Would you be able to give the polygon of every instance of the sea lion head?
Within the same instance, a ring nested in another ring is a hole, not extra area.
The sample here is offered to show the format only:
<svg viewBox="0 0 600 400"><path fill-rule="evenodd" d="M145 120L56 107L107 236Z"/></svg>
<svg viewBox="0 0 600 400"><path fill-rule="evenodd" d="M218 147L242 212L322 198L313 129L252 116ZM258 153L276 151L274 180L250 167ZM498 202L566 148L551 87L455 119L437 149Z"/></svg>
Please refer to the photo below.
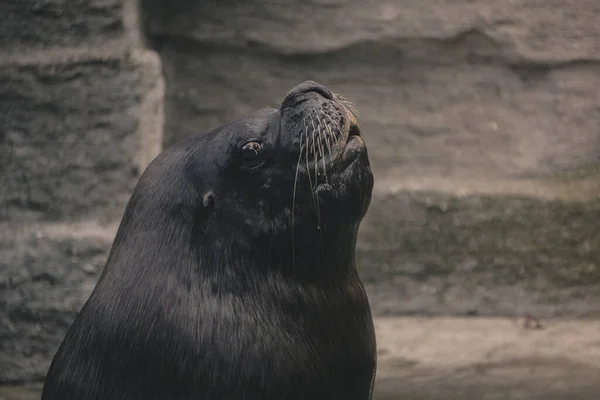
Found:
<svg viewBox="0 0 600 400"><path fill-rule="evenodd" d="M283 269L302 264L309 264L316 268L323 264L352 264L357 230L370 202L373 180L367 152L352 105L319 83L308 81L293 88L284 98L279 109L265 108L232 122L179 143L166 150L153 161L142 176L125 214L123 226L138 220L143 225L153 224L163 230L155 233L164 237L187 235L184 242L190 245L190 251L203 252L198 259L235 258L238 254L256 261L262 266L275 265ZM150 214L155 220L148 221Z"/></svg>

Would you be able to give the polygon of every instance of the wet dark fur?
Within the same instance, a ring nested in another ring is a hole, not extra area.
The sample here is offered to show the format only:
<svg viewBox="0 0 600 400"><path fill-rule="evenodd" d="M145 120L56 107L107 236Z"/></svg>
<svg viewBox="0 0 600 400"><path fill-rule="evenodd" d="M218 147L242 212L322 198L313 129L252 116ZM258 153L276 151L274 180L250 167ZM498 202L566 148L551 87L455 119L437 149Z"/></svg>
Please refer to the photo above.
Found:
<svg viewBox="0 0 600 400"><path fill-rule="evenodd" d="M365 400L371 398L376 359L375 337L368 301L355 267L355 244L358 227L368 208L373 184L366 148L357 145L342 156L354 116L347 104L313 81L294 88L285 98L280 109L264 109L169 148L153 161L141 178L128 205L100 280L57 352L46 379L42 400L261 399ZM250 139L262 142L263 150L259 165L246 165L239 149Z"/></svg>

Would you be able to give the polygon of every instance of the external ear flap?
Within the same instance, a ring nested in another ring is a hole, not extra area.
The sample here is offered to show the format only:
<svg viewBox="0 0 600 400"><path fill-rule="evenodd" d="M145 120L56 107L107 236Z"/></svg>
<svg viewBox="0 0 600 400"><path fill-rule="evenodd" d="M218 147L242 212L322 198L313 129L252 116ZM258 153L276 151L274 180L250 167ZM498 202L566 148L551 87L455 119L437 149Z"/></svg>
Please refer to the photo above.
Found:
<svg viewBox="0 0 600 400"><path fill-rule="evenodd" d="M192 234L195 238L206 235L206 224L210 217L212 215L216 205L216 194L211 190L207 190L202 197L201 208L198 208L195 214L192 229Z"/></svg>
<svg viewBox="0 0 600 400"><path fill-rule="evenodd" d="M207 191L204 195L202 201L202 206L205 208L209 208L211 209L215 207L216 201L216 197L213 191Z"/></svg>

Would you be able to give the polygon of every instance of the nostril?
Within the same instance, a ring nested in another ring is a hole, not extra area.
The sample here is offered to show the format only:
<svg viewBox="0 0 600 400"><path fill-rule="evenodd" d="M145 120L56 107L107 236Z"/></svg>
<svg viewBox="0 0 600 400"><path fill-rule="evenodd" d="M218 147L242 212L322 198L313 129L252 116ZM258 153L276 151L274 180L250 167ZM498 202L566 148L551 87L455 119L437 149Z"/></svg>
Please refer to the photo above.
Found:
<svg viewBox="0 0 600 400"><path fill-rule="evenodd" d="M313 81L305 81L292 89L286 96L283 101L281 107L288 107L295 106L305 101L308 96L300 96L312 93L316 93L326 99L330 100L334 100L334 95L328 88L323 85Z"/></svg>
<svg viewBox="0 0 600 400"><path fill-rule="evenodd" d="M315 84L314 86L310 86L303 90L302 91L302 92L307 93L314 92L319 94L329 100L333 100L334 96L332 92L327 88L326 87L321 85Z"/></svg>

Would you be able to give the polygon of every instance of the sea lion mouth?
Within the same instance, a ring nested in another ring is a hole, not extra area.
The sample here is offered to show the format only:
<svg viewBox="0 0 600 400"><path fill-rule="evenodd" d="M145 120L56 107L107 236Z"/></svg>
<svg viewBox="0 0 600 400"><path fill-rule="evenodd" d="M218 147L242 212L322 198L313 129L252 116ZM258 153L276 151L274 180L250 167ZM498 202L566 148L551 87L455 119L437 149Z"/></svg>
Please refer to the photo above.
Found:
<svg viewBox="0 0 600 400"><path fill-rule="evenodd" d="M360 152L365 146L364 142L362 138L360 130L358 125L352 124L350 127L348 135L346 139L346 144L343 151L342 155L342 159L347 161L350 160Z"/></svg>
<svg viewBox="0 0 600 400"><path fill-rule="evenodd" d="M322 108L313 109L308 119L318 121L317 124L309 124L306 136L308 140L303 148L308 148L308 163L305 167L312 172L325 175L340 172L347 168L365 147L359 126L354 112L346 106L347 102L336 95L331 101L332 105L328 108L326 102ZM327 112L332 108L340 112L331 114Z"/></svg>
<svg viewBox="0 0 600 400"><path fill-rule="evenodd" d="M348 134L348 140L350 140L350 138L354 136L359 136L360 138L361 134L360 129L356 123L351 123Z"/></svg>
<svg viewBox="0 0 600 400"><path fill-rule="evenodd" d="M326 107L313 109L305 115L303 123L304 130L300 135L298 146L298 167L304 172L313 176L318 183L326 181L335 173L343 171L350 163L364 145L358 125L351 121L348 110L343 110L343 105L333 99L331 108L335 108L345 111L342 115L330 112Z"/></svg>

